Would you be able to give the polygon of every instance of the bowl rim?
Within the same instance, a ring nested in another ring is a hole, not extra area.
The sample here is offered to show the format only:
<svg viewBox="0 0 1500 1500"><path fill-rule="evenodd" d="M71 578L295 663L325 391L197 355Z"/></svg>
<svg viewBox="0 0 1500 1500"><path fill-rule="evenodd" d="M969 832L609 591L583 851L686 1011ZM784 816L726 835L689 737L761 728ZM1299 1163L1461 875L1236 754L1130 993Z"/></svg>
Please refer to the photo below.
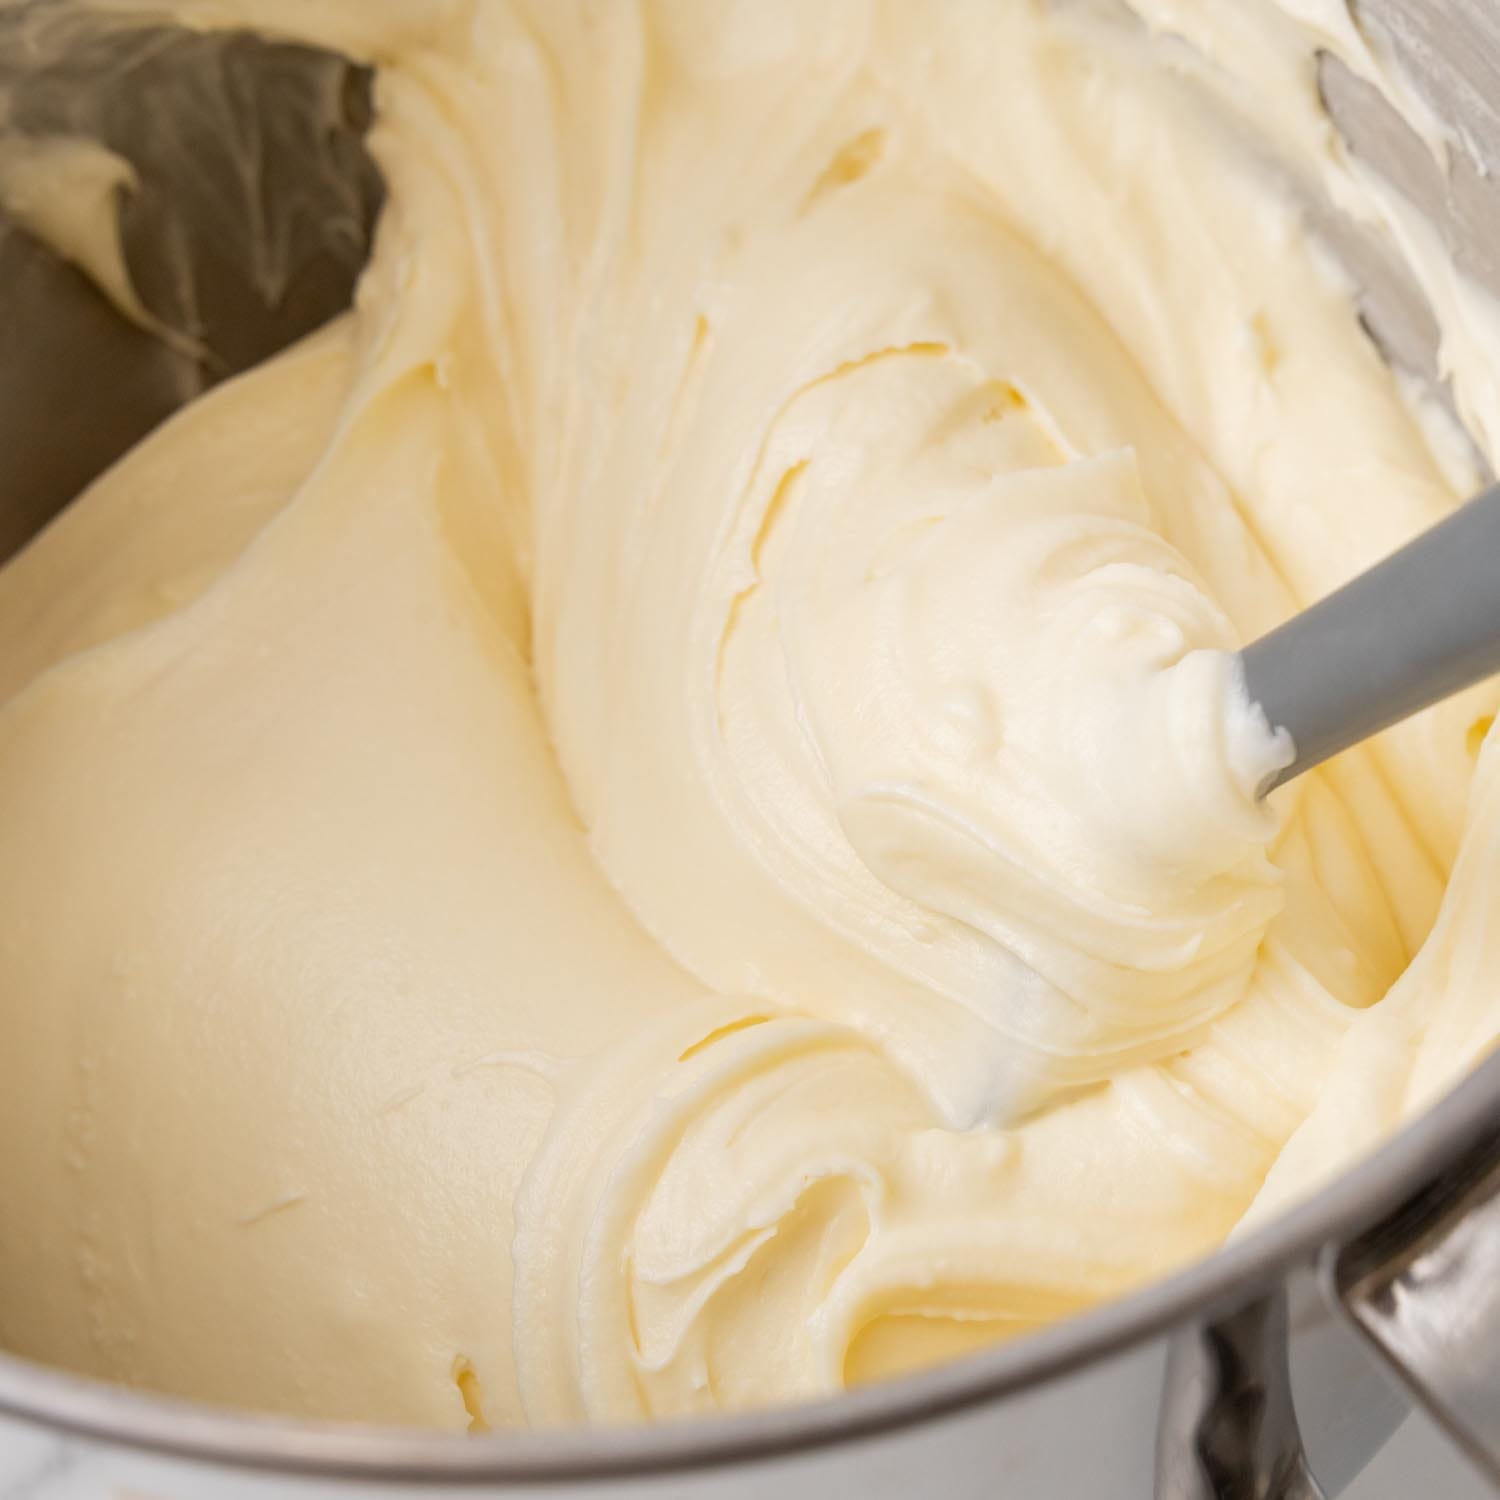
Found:
<svg viewBox="0 0 1500 1500"><path fill-rule="evenodd" d="M0 1415L111 1445L183 1459L299 1477L371 1479L439 1484L542 1485L671 1474L774 1459L895 1432L1004 1399L1145 1343L1220 1306L1264 1290L1289 1271L1373 1228L1476 1147L1500 1148L1500 1052L1494 1053L1429 1108L1331 1183L1257 1229L1165 1278L1050 1328L923 1372L826 1398L739 1414L626 1427L590 1427L474 1436L256 1414L130 1389L0 1352Z"/></svg>

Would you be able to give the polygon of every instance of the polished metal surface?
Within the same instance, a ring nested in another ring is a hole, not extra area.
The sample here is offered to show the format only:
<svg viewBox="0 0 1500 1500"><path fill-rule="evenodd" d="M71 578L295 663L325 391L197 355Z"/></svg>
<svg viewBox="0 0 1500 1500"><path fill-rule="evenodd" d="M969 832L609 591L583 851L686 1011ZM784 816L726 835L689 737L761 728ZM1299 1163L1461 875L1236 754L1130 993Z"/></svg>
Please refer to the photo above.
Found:
<svg viewBox="0 0 1500 1500"><path fill-rule="evenodd" d="M1399 1423L1406 1406L1389 1366L1475 1451L1492 1454L1500 1389L1495 1200L1479 1189L1500 1156L1500 1056L1378 1152L1307 1203L1160 1284L1037 1335L928 1373L825 1402L649 1429L455 1437L247 1416L116 1388L0 1354L0 1494L47 1500L126 1495L161 1500L304 1500L375 1495L404 1500L452 1489L499 1497L685 1497L884 1500L935 1492L959 1500L1309 1499L1340 1494ZM144 187L124 226L128 261L166 343L123 319L78 275L13 226L0 232L0 553L23 543L83 483L183 399L304 332L345 304L368 245L381 188L360 144L369 113L369 76L338 58L238 37L227 42L161 29L115 53L75 32L57 0L0 0L0 86L13 120L63 120L74 133L96 132L135 162ZM1478 159L1500 163L1500 12L1478 0L1366 0L1361 12L1410 62L1429 93L1461 121ZM1500 188L1470 161L1443 178L1370 93L1327 64L1322 82L1332 113L1358 153L1402 184L1457 239L1470 270L1500 289ZM1389 256L1339 225L1328 237L1361 283L1371 332L1395 362L1437 381L1434 326ZM230 248L247 221L281 224L282 259L244 261ZM278 190L243 175L244 141L281 164ZM323 117L328 133L269 130L272 100L283 119ZM18 40L21 15L51 27Z"/></svg>
<svg viewBox="0 0 1500 1500"><path fill-rule="evenodd" d="M1349 1244L1329 1253L1326 1271L1339 1304L1395 1374L1500 1488L1500 1128L1495 1135L1448 1167L1411 1200L1400 1205L1387 1219Z"/></svg>
<svg viewBox="0 0 1500 1500"><path fill-rule="evenodd" d="M0 0L0 121L8 135L96 139L130 163L137 182L117 199L125 265L153 326L147 329L121 314L80 271L58 259L0 209L0 560L22 545L90 481L172 411L220 380L262 361L346 308L367 255L384 188L362 142L371 118L371 74L339 56L239 33L203 35L161 25L119 25L54 0Z"/></svg>
<svg viewBox="0 0 1500 1500"><path fill-rule="evenodd" d="M1174 1336L1169 1353L1158 1432L1156 1486L1158 1500L1326 1500L1311 1474L1295 1410L1288 1356L1288 1317L1285 1287L1278 1284L1267 1293L1252 1296L1242 1304L1182 1329Z"/></svg>

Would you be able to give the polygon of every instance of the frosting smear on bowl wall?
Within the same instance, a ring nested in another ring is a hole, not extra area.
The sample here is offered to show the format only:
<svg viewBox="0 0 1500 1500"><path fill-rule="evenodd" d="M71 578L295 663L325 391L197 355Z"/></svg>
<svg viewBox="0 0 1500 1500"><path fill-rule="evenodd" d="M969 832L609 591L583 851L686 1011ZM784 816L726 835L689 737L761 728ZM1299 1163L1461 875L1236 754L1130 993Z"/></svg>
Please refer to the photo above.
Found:
<svg viewBox="0 0 1500 1500"><path fill-rule="evenodd" d="M389 197L351 313L181 411L106 474L0 574L0 1279L0 1344L35 1358L181 1395L298 1414L450 1427L630 1421L815 1396L1019 1335L1144 1284L1323 1182L1472 1064L1500 1030L1489 892L1500 871L1500 784L1481 742L1498 693L1475 689L1258 803L1254 789L1290 754L1242 700L1233 653L1447 514L1478 479L1478 460L1385 362L1300 203L1309 184L1374 224L1400 213L1344 156L1317 98L1319 50L1404 99L1340 6L872 0L444 1L178 0L176 18L328 45L376 67L374 151ZM1491 348L1477 315L1453 353L1455 402L1479 438L1497 430ZM1413 274L1486 313L1425 244Z"/></svg>

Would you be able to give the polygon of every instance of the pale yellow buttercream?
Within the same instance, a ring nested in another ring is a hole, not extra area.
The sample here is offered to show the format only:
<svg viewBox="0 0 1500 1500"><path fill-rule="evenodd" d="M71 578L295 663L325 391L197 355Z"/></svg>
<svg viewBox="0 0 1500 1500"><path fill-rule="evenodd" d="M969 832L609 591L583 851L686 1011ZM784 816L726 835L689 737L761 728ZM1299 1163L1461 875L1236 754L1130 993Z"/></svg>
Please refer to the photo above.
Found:
<svg viewBox="0 0 1500 1500"><path fill-rule="evenodd" d="M355 311L316 337L189 407L110 472L0 576L0 1280L0 1342L27 1354L168 1391L283 1411L451 1426L633 1419L815 1395L1020 1332L1138 1286L1318 1183L1448 1081L1495 1036L1487 888L1500 871L1496 781L1473 767L1496 691L1476 689L1258 805L1252 790L1280 752L1237 700L1232 651L1450 511L1471 476L1409 406L1296 208L1296 181L1383 214L1340 155L1317 105L1312 49L1333 47L1374 77L1378 65L1340 5L1002 0L446 0L177 0L193 24L248 23L343 48L380 65L373 145L391 193ZM1476 429L1492 424L1488 346L1471 336L1456 376ZM1243 148L1240 99L1264 116L1262 150Z"/></svg>

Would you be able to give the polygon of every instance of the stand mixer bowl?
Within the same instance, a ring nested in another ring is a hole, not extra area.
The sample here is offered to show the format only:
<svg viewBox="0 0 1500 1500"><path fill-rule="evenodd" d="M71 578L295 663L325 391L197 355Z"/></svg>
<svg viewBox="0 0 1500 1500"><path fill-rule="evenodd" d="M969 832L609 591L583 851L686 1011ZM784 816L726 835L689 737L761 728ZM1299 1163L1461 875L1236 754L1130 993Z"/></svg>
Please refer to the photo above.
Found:
<svg viewBox="0 0 1500 1500"><path fill-rule="evenodd" d="M306 1423L232 1413L118 1388L0 1354L0 1493L46 1497L105 1494L177 1500L294 1500L312 1495L414 1497L450 1490L507 1497L781 1496L1050 1496L1204 1500L1218 1496L1310 1497L1340 1493L1419 1400L1500 1486L1500 1151L1500 1058L1493 1058L1377 1153L1292 1212L1181 1273L1059 1327L931 1372L806 1406L646 1429L459 1437ZM97 139L131 165L135 189L121 201L120 251L140 306L124 308L46 247L17 213L0 223L0 562L22 546L89 481L176 407L325 322L348 304L378 219L383 185L362 141L371 119L369 71L334 55L241 34L203 35L145 23L122 33L53 0L0 4L0 131ZM1466 145L1443 172L1380 97L1329 58L1323 64L1324 101L1353 152L1397 187L1442 231L1463 271L1500 293L1500 113L1500 14L1480 0L1365 0L1358 14ZM1326 235L1361 287L1363 316L1389 358L1441 394L1435 323L1397 263L1357 230L1329 215ZM255 142L256 173L243 171L245 141Z"/></svg>

